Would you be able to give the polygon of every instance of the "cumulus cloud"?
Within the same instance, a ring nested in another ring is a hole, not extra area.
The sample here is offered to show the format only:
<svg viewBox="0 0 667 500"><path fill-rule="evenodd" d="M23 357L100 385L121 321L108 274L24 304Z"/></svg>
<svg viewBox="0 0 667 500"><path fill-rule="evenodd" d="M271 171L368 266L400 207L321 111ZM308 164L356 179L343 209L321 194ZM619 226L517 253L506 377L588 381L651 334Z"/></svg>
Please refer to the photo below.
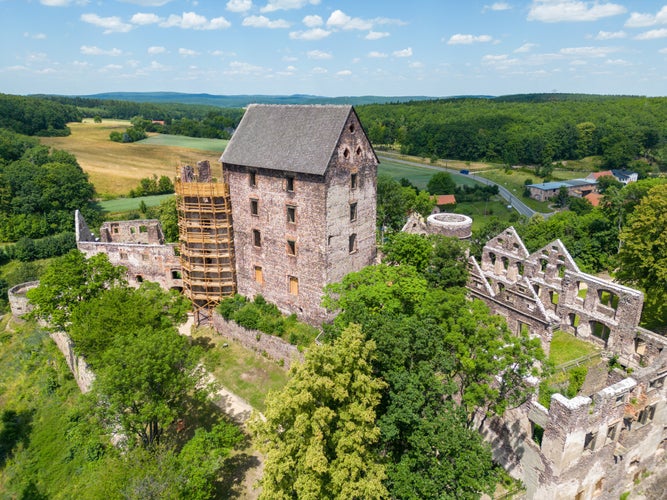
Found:
<svg viewBox="0 0 667 500"><path fill-rule="evenodd" d="M515 66L520 63L519 59L511 58L505 54L500 55L486 55L482 57L482 64L495 68L497 70L503 70Z"/></svg>
<svg viewBox="0 0 667 500"><path fill-rule="evenodd" d="M587 1L567 0L533 0L527 19L530 21L553 22L586 21L596 21L603 18L627 13L627 9L622 5L611 3L604 3Z"/></svg>
<svg viewBox="0 0 667 500"><path fill-rule="evenodd" d="M615 52L619 49L612 47L595 47L589 46L587 47L582 47L562 48L559 52L564 55L580 57L591 57L595 58L602 57L607 57L611 53Z"/></svg>
<svg viewBox="0 0 667 500"><path fill-rule="evenodd" d="M242 13L247 11L252 8L252 0L229 0L226 5L226 9L232 12Z"/></svg>
<svg viewBox="0 0 667 500"><path fill-rule="evenodd" d="M456 34L451 36L447 43L447 44L451 45L462 44L483 43L490 42L493 40L491 36L487 35L482 35L460 34Z"/></svg>
<svg viewBox="0 0 667 500"><path fill-rule="evenodd" d="M531 51L535 48L539 46L538 45L533 43L526 43L513 51L516 53L526 53Z"/></svg>
<svg viewBox="0 0 667 500"><path fill-rule="evenodd" d="M88 0L40 0L40 4L51 7L66 7L70 5L76 5L83 6L89 4Z"/></svg>
<svg viewBox="0 0 667 500"><path fill-rule="evenodd" d="M163 20L155 14L151 13L135 13L130 20L131 23L137 25L143 25L156 24Z"/></svg>
<svg viewBox="0 0 667 500"><path fill-rule="evenodd" d="M206 30L226 29L232 25L223 17L214 18L209 21L206 17L195 13L196 12L184 12L181 16L177 15L170 15L168 19L159 25L163 27L178 27L183 29Z"/></svg>
<svg viewBox="0 0 667 500"><path fill-rule="evenodd" d="M120 49L116 48L105 50L100 48L96 46L87 46L85 45L80 47L80 52L85 55L91 55L98 56L96 55L108 56L112 56L116 57L122 55L122 51Z"/></svg>
<svg viewBox="0 0 667 500"><path fill-rule="evenodd" d="M368 57L373 58L386 58L388 54L376 51L371 51L370 53L369 51Z"/></svg>
<svg viewBox="0 0 667 500"><path fill-rule="evenodd" d="M269 0L266 6L260 8L261 12L272 12L278 10L284 10L299 9L304 7L309 4L312 5L318 5L320 2L320 0Z"/></svg>
<svg viewBox="0 0 667 500"><path fill-rule="evenodd" d="M306 26L310 28L314 28L322 25L323 23L323 19L318 15L308 15L303 18L303 22Z"/></svg>
<svg viewBox="0 0 667 500"><path fill-rule="evenodd" d="M234 61L229 63L228 69L224 71L225 74L234 76L245 75L255 75L255 76L264 74L268 73L266 69L260 66L252 65L253 64L238 61Z"/></svg>
<svg viewBox="0 0 667 500"><path fill-rule="evenodd" d="M413 51L409 46L408 48L400 50L395 51L391 54L395 57L401 58L410 57L413 55Z"/></svg>
<svg viewBox="0 0 667 500"><path fill-rule="evenodd" d="M332 58L332 54L330 53L318 50L312 50L307 52L307 54L308 58L313 59L317 59L321 60L326 59L330 59Z"/></svg>
<svg viewBox="0 0 667 500"><path fill-rule="evenodd" d="M597 40L604 40L619 39L626 38L627 34L623 31L611 32L603 31L599 31L597 35L594 38Z"/></svg>
<svg viewBox="0 0 667 500"><path fill-rule="evenodd" d="M509 10L512 8L508 3L504 2L497 2L490 5L485 5L482 12L491 11L502 11Z"/></svg>
<svg viewBox="0 0 667 500"><path fill-rule="evenodd" d="M147 49L147 53L153 55L161 54L166 52L166 48L162 46L152 46Z"/></svg>
<svg viewBox="0 0 667 500"><path fill-rule="evenodd" d="M253 16L245 17L241 25L245 26L259 28L268 28L272 29L283 28L289 28L290 24L285 20L281 19L275 20L271 20L264 16Z"/></svg>
<svg viewBox="0 0 667 500"><path fill-rule="evenodd" d="M179 48L178 53L180 53L178 54L186 57L199 55L199 52L195 51L195 50L183 48Z"/></svg>
<svg viewBox="0 0 667 500"><path fill-rule="evenodd" d="M81 20L85 22L105 29L103 34L128 32L132 29L132 25L127 23L122 22L121 18L117 16L105 17L101 17L96 14L88 14L81 14Z"/></svg>
<svg viewBox="0 0 667 500"><path fill-rule="evenodd" d="M390 36L390 33L386 32L369 31L369 32L365 37L365 39L370 40L376 40Z"/></svg>
<svg viewBox="0 0 667 500"><path fill-rule="evenodd" d="M656 15L639 13L632 13L630 17L625 24L626 27L635 28L639 28L653 26L659 24L667 24L667 5L662 7L660 11Z"/></svg>
<svg viewBox="0 0 667 500"><path fill-rule="evenodd" d="M325 30L321 28L315 28L309 30L303 31L289 32L289 38L297 40L304 40L308 41L319 40L327 37L331 35L331 31Z"/></svg>
<svg viewBox="0 0 667 500"><path fill-rule="evenodd" d="M350 70L341 70L336 73L337 76L350 76L352 75L352 71Z"/></svg>
<svg viewBox="0 0 667 500"><path fill-rule="evenodd" d="M120 1L137 5L142 6L162 6L172 1L173 0L120 0Z"/></svg>
<svg viewBox="0 0 667 500"><path fill-rule="evenodd" d="M646 32L640 34L635 37L636 40L651 40L663 38L667 37L667 28L658 29L650 30Z"/></svg>
<svg viewBox="0 0 667 500"><path fill-rule="evenodd" d="M667 54L667 48L662 48L664 49L660 49L658 52L662 54Z"/></svg>
<svg viewBox="0 0 667 500"><path fill-rule="evenodd" d="M36 33L32 34L28 32L24 32L24 37L38 40L42 40L47 38L47 35L43 33Z"/></svg>
<svg viewBox="0 0 667 500"><path fill-rule="evenodd" d="M352 18L340 10L335 10L328 19L326 23L328 27L337 29L348 30L370 30L374 24L370 21L361 19L362 18Z"/></svg>

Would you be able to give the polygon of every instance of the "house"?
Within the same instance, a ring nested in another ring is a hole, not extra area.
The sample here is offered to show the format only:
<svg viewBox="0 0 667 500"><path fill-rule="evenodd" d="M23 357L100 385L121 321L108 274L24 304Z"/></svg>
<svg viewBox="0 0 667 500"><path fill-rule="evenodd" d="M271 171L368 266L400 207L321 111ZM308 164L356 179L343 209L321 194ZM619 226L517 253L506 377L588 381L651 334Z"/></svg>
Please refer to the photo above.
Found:
<svg viewBox="0 0 667 500"><path fill-rule="evenodd" d="M250 297L260 294L286 312L294 312L303 320L316 324L327 318L326 311L321 307L322 289L327 284L340 281L344 276L376 262L376 177L378 160L353 107L333 105L251 105L247 109L237 129L221 157L224 179L230 190L238 293Z"/></svg>
<svg viewBox="0 0 667 500"><path fill-rule="evenodd" d="M591 193L589 194L584 196L583 198L587 199L591 204L594 208L595 207L599 206L602 200L603 196L602 194L598 193Z"/></svg>
<svg viewBox="0 0 667 500"><path fill-rule="evenodd" d="M614 177L614 175L611 170L604 170L606 171L594 172L590 173L585 179L587 180L596 181L600 178L605 176L609 176Z"/></svg>
<svg viewBox="0 0 667 500"><path fill-rule="evenodd" d="M435 196L435 202L436 208L434 208L434 213L440 212L444 211L445 206L450 208L456 205L456 200L455 195L451 194L445 194L443 195L439 195Z"/></svg>
<svg viewBox="0 0 667 500"><path fill-rule="evenodd" d="M638 173L622 169L615 169L611 171L614 177L620 182L626 185L632 182L636 182L638 179Z"/></svg>
<svg viewBox="0 0 667 500"><path fill-rule="evenodd" d="M596 180L584 179L575 179L563 181L557 181L535 184L531 184L526 186L530 193L530 197L539 201L546 201L558 195L561 187L566 188L569 196L582 197L590 193L597 192Z"/></svg>

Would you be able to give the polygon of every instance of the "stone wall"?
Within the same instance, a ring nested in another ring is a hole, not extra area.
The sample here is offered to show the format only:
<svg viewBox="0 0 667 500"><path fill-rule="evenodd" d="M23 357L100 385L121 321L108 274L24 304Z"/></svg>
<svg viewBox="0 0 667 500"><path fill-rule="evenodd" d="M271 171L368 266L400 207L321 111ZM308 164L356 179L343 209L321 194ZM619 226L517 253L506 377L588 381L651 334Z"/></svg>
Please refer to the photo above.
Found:
<svg viewBox="0 0 667 500"><path fill-rule="evenodd" d="M303 353L298 350L297 347L279 338L259 331L246 329L232 321L228 321L221 316L215 311L212 316L213 328L224 337L237 341L244 347L266 355L275 361L282 362L287 369L295 362L301 362L304 358Z"/></svg>
<svg viewBox="0 0 667 500"><path fill-rule="evenodd" d="M26 296L28 290L35 288L39 285L39 281L33 281L20 284L17 285L8 290L8 300L13 316L19 318L33 310L33 307Z"/></svg>
<svg viewBox="0 0 667 500"><path fill-rule="evenodd" d="M68 335L64 332L56 332L49 334L62 353L82 393L86 393L90 391L92 384L95 379L94 374L83 357L77 355L74 351L73 344Z"/></svg>

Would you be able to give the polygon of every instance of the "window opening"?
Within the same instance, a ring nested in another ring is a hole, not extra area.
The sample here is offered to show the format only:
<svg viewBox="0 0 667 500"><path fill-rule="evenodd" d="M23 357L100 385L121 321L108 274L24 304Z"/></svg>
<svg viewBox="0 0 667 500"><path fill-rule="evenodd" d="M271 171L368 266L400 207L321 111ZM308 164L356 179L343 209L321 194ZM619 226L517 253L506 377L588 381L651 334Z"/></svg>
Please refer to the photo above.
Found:
<svg viewBox="0 0 667 500"><path fill-rule="evenodd" d="M343 154L344 158L348 158L350 154L350 150L347 148L345 148Z"/></svg>
<svg viewBox="0 0 667 500"><path fill-rule="evenodd" d="M296 221L296 207L294 206L289 206L289 204L286 208L287 220L288 223L295 223Z"/></svg>
<svg viewBox="0 0 667 500"><path fill-rule="evenodd" d="M356 252L357 250L357 235L352 233L349 237L349 253L351 254Z"/></svg>
<svg viewBox="0 0 667 500"><path fill-rule="evenodd" d="M249 171L249 185L252 187L256 187L257 185L257 175L255 171L251 171L250 173Z"/></svg>
<svg viewBox="0 0 667 500"><path fill-rule="evenodd" d="M286 191L291 192L295 191L294 190L294 178L293 176L290 176L286 177Z"/></svg>
<svg viewBox="0 0 667 500"><path fill-rule="evenodd" d="M262 284L264 283L263 276L263 271L261 266L254 266L254 279L258 284Z"/></svg>
<svg viewBox="0 0 667 500"><path fill-rule="evenodd" d="M258 203L259 203L257 199L251 199L250 202L250 207L251 215L256 216L258 216L259 209L258 208Z"/></svg>
<svg viewBox="0 0 667 500"><path fill-rule="evenodd" d="M298 278L293 276L289 276L289 293L292 295L298 295L299 291L299 285Z"/></svg>
<svg viewBox="0 0 667 500"><path fill-rule="evenodd" d="M254 246L259 247L261 247L261 233L259 230L255 229L253 229L253 242Z"/></svg>
<svg viewBox="0 0 667 500"><path fill-rule="evenodd" d="M350 179L350 185L351 189L355 189L357 188L358 178L358 174L356 173L352 173Z"/></svg>
<svg viewBox="0 0 667 500"><path fill-rule="evenodd" d="M350 203L350 221L352 222L357 220L357 204L355 201L354 203Z"/></svg>
<svg viewBox="0 0 667 500"><path fill-rule="evenodd" d="M288 255L292 255L292 256L296 255L296 244L295 240L287 240L287 251Z"/></svg>
<svg viewBox="0 0 667 500"><path fill-rule="evenodd" d="M142 233L146 233L147 231L147 226L143 225L142 224L139 228L139 232Z"/></svg>
<svg viewBox="0 0 667 500"><path fill-rule="evenodd" d="M171 278L174 279L182 279L182 275L180 271L178 270L172 270L171 273Z"/></svg>

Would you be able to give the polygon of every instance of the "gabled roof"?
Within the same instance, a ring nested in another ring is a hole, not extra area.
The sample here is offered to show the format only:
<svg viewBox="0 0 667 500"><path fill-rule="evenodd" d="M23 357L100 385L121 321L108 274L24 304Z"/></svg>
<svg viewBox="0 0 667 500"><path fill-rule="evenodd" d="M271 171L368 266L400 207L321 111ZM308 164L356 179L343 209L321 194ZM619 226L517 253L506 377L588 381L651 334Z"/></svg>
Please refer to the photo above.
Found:
<svg viewBox="0 0 667 500"><path fill-rule="evenodd" d="M355 113L351 105L268 105L254 104L249 106L221 157L222 163L284 171L324 175L350 113Z"/></svg>
<svg viewBox="0 0 667 500"><path fill-rule="evenodd" d="M451 194L446 194L444 195L437 195L436 198L436 205L440 206L441 205L453 205L457 203L456 200L455 195Z"/></svg>
<svg viewBox="0 0 667 500"><path fill-rule="evenodd" d="M588 175L586 179L592 179L596 180L604 176L612 176L614 175L611 170L605 170L607 171L594 172Z"/></svg>
<svg viewBox="0 0 667 500"><path fill-rule="evenodd" d="M589 201L593 207L595 207L599 206L601 201L603 197L603 195L599 193L590 193L582 197Z"/></svg>

